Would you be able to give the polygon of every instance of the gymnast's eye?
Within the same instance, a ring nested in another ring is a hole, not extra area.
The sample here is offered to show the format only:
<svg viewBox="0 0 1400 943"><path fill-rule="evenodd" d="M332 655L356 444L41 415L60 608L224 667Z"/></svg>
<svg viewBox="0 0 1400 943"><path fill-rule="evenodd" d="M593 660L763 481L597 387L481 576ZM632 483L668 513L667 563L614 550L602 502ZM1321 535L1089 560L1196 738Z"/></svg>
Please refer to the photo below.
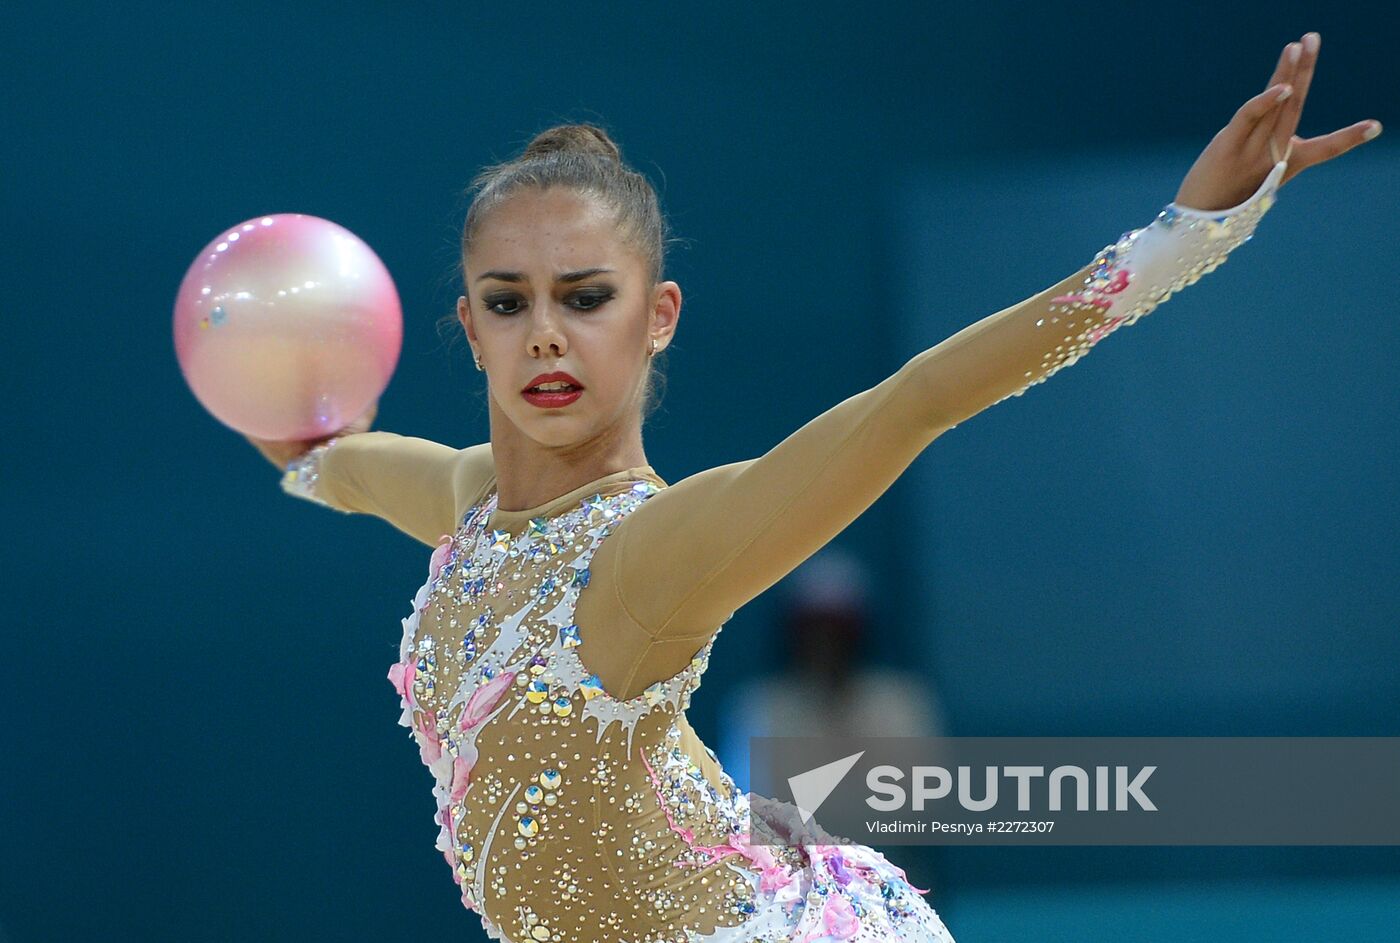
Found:
<svg viewBox="0 0 1400 943"><path fill-rule="evenodd" d="M612 292L581 292L575 298L575 306L585 311L595 309L605 303L613 297Z"/></svg>
<svg viewBox="0 0 1400 943"><path fill-rule="evenodd" d="M500 305L518 305L518 299L510 298L506 298L494 301L488 298L485 302L487 309L495 313L503 315L510 315L518 312L518 307L505 310L500 309Z"/></svg>
<svg viewBox="0 0 1400 943"><path fill-rule="evenodd" d="M600 307L615 296L613 292L590 291L577 293L573 299L573 305L577 310L590 311ZM519 298L511 296L491 296L483 300L487 309L495 313L505 316L514 315L523 309Z"/></svg>

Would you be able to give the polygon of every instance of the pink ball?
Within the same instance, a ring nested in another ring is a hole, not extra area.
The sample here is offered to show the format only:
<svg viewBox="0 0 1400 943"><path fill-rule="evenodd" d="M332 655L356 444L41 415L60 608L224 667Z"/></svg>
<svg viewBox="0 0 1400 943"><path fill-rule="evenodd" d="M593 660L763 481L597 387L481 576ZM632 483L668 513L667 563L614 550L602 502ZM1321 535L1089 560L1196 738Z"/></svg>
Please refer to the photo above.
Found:
<svg viewBox="0 0 1400 943"><path fill-rule="evenodd" d="M302 441L331 435L362 415L381 396L396 366L402 343L402 309L391 275L376 254L354 234L329 220L302 214L280 214L247 220L214 239L191 264L180 286L174 308L174 344L182 372L198 401L223 424L257 439Z"/></svg>

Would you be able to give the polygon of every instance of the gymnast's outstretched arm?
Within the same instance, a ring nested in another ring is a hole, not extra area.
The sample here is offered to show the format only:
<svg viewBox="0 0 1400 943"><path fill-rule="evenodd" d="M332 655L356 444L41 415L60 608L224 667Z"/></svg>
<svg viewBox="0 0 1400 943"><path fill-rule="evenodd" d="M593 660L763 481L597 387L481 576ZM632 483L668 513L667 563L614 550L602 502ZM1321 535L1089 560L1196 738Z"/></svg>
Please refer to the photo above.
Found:
<svg viewBox="0 0 1400 943"><path fill-rule="evenodd" d="M761 457L704 471L663 490L634 512L600 548L594 569L612 583L613 617L631 620L633 638L647 639L632 652L596 651L623 697L674 674L733 612L800 564L865 510L934 438L988 407L1043 381L1081 357L1108 334L1135 321L1221 263L1232 250L1249 239L1280 186L1303 171L1349 151L1380 134L1380 123L1368 119L1309 139L1295 134L1317 61L1320 37L1311 33L1283 47L1266 88L1242 104L1192 165L1172 202L1149 225L1123 234L1080 271L1021 303L991 315L916 356L886 381L835 405Z"/></svg>
<svg viewBox="0 0 1400 943"><path fill-rule="evenodd" d="M1025 300L980 320L914 357L883 382L828 409L759 458L712 468L677 482L636 509L600 548L594 571L615 585L618 609L651 640L644 653L592 652L592 656L625 698L679 670L735 609L767 589L840 532L876 500L935 438L977 413L1044 380L1074 362L1107 335L1147 314L1172 294L1218 266L1230 251L1247 240L1270 205L1287 164L1280 160L1243 204L1210 212L1169 204L1149 226L1125 233L1079 271ZM631 658L625 669L616 659Z"/></svg>
<svg viewBox="0 0 1400 943"><path fill-rule="evenodd" d="M304 453L287 466L281 483L284 491L346 513L354 512L375 515L428 546L436 546L442 536L455 532L459 510L478 495L494 473L490 443L458 449L425 439L381 431L367 431L333 438Z"/></svg>

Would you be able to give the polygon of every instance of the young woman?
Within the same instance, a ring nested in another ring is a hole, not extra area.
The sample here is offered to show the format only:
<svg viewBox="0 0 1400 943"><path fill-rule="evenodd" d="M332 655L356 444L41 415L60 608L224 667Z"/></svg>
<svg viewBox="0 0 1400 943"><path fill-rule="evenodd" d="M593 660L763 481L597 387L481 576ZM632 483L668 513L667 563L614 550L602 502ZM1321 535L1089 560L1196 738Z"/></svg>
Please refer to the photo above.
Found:
<svg viewBox="0 0 1400 943"><path fill-rule="evenodd" d="M654 192L600 129L584 125L558 126L535 137L520 158L484 170L461 237L465 292L456 311L490 391L490 442L463 449L368 429L373 412L328 441L254 444L281 467L286 491L343 511L374 514L435 549L403 630L400 659L389 671L408 728L434 778L440 849L468 906L497 940L581 943L675 941L950 940L941 920L899 869L870 848L803 832L791 806L740 793L687 723L685 712L720 628L736 609L783 577L861 514L934 438L988 407L1039 383L1216 266L1250 236L1284 181L1373 137L1369 121L1309 140L1293 136L1318 54L1316 33L1286 46L1266 90L1245 103L1194 163L1175 198L1148 227L1125 233L1080 270L1024 302L985 318L913 358L885 381L828 409L760 458L711 468L669 486L647 462L641 435L655 359L676 333L683 298L676 282L662 280L665 228Z"/></svg>

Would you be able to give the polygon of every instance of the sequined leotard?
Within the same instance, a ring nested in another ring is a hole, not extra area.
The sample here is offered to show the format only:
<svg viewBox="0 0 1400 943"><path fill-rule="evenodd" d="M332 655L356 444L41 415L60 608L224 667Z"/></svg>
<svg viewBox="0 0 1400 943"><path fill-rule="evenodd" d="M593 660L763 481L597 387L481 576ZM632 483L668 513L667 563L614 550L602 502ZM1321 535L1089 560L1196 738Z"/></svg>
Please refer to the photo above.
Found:
<svg viewBox="0 0 1400 943"><path fill-rule="evenodd" d="M713 468L668 486L649 465L619 470L535 508L499 509L490 444L459 449L380 431L346 436L317 447L289 466L282 484L289 492L344 511L376 514L434 549L427 578L404 620L399 661L389 669L407 727L432 773L440 850L467 905L496 940L571 943L952 940L937 914L899 869L873 849L802 833L792 806L739 792L688 724L685 713L720 628L738 607L775 583L860 515L934 438L987 407L1038 383L1215 266L1248 237L1271 203L1285 164L1279 163L1251 199L1228 211L1208 213L1170 205L1146 228L1126 233L1075 275L917 355L885 381L832 407L758 459Z"/></svg>

